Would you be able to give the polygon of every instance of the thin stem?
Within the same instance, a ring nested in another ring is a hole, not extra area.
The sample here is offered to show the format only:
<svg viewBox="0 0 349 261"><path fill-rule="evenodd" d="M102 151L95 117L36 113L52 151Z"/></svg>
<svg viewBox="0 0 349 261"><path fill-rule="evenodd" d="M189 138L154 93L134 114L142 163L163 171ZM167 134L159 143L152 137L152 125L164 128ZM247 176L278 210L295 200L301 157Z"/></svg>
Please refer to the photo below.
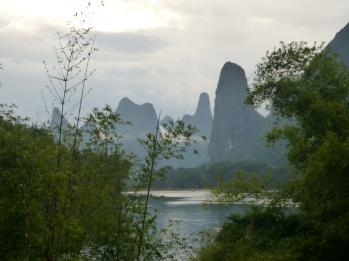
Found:
<svg viewBox="0 0 349 261"><path fill-rule="evenodd" d="M146 218L147 214L147 210L149 199L151 187L153 179L153 173L157 156L157 152L156 149L158 141L158 136L160 128L160 114L157 121L156 131L152 146L151 161L149 172L147 190L146 200L143 213L142 223L141 230L138 247L137 256L137 260L140 261L141 256L142 252L142 248L144 233Z"/></svg>
<svg viewBox="0 0 349 261"><path fill-rule="evenodd" d="M79 126L81 119L81 114L83 99L84 98L85 86L87 80L87 76L88 72L90 59L93 51L96 35L95 35L92 41L89 53L88 54L87 60L84 73L84 77L82 81L82 87L80 96L79 105L76 124L73 142L73 160L76 164L77 162L78 142ZM68 194L68 198L72 199L71 198L72 196L72 175L69 171L68 182L68 189L67 187ZM74 172L78 171L76 170L78 169L74 168Z"/></svg>

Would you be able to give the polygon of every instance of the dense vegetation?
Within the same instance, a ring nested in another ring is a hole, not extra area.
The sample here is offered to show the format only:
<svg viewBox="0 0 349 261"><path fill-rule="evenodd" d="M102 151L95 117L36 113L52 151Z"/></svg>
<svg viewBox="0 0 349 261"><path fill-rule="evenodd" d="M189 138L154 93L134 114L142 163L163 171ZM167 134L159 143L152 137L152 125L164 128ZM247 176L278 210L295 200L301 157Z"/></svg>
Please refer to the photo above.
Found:
<svg viewBox="0 0 349 261"><path fill-rule="evenodd" d="M38 125L16 115L14 105L0 104L0 260L154 260L179 259L178 252L188 247L184 239L166 229L158 231L155 224L156 216L147 209L151 187L172 188L199 188L217 186L213 193L223 199L236 200L248 192L257 196L270 197L264 207L253 207L243 216L232 215L212 242L198 252L197 259L205 260L349 260L349 73L347 68L328 50L316 45L309 47L304 42L284 44L268 53L257 69L255 82L247 101L250 105L259 106L265 103L270 103L272 114L282 119L282 124L267 134L268 142L273 143L281 139L288 142L288 158L291 166L286 169L245 162L226 162L189 169L175 169L161 168L161 160L182 159L197 129L180 121L167 123L160 128L160 118L154 128L156 133L148 133L138 140L147 153L144 159L136 159L124 152L118 142L121 137L116 130L117 124L131 124L124 121L107 106L101 109L96 108L85 118L81 116L86 82L94 72L89 66L91 56L97 50L94 46L95 37L90 35L90 28L71 27L68 33L59 36L59 46L56 50L57 65L51 68L45 64L51 93L57 103L60 116L55 126ZM65 126L64 119L70 97L78 105L73 126ZM126 189L147 189L145 197L124 193ZM156 179L167 174L166 181ZM81 123L84 118L86 124L81 128Z"/></svg>
<svg viewBox="0 0 349 261"><path fill-rule="evenodd" d="M34 126L29 126L22 120L14 116L12 111L3 106L0 118L0 141L1 145L0 154L1 183L0 188L0 210L1 214L0 225L0 250L3 260L17 260L45 258L50 259L63 253L78 254L85 245L107 245L120 226L119 222L120 217L115 211L122 199L121 189L124 178L129 174L130 162L118 152L105 155L89 149L78 153L78 162L72 162L73 151L66 148L61 148L61 169L57 172L57 157L58 145L53 142L53 137L47 129ZM72 190L68 195L67 186L69 177L71 176ZM74 164L79 164L79 171L75 171ZM73 176L69 175L74 172Z"/></svg>
<svg viewBox="0 0 349 261"><path fill-rule="evenodd" d="M0 251L2 260L126 260L144 259L149 260L161 260L172 255L173 250L184 242L176 234L167 230L157 231L154 214L148 212L146 200L142 197L122 193L130 179L135 178L137 187L143 188L151 185L152 181L158 173L157 161L162 158L180 157L185 148L180 141L187 140L186 147L190 144L190 138L195 129L180 122L168 124L166 135L149 134L142 141L149 151L145 160L136 163L132 157L123 153L116 141L110 137L117 137L114 127L119 118L107 107L102 110L95 109L88 119L93 119L95 128L90 129L91 142L82 150L75 150L69 146L68 138L63 139L68 143L56 144L51 129L29 125L26 119L15 116L14 107L1 105L0 118L0 214ZM166 241L162 241L163 233L170 233ZM59 156L60 164L58 169L57 160ZM172 135L176 135L175 141Z"/></svg>
<svg viewBox="0 0 349 261"><path fill-rule="evenodd" d="M163 174L166 170L159 167L159 160L181 159L192 142L197 129L181 121L169 122L160 127L159 119L154 133L148 133L143 137L139 137L139 141L147 153L142 160L125 153L119 143L120 135L116 129L119 124L133 124L126 122L107 105L102 108L95 108L86 117L81 114L86 91L86 82L95 72L90 67L90 58L97 49L94 45L95 36L91 34L91 28L84 28L83 23L86 18L81 11L81 27L71 26L66 33L58 34L58 45L55 49L56 65L50 66L44 62L49 84L48 89L55 107L50 127L33 123L28 119L17 116L14 105L0 104L0 260L161 260L174 257L177 247L183 251L186 247L179 235L167 228L160 231L156 228L156 215L148 210L148 203L151 186L156 177ZM140 189L147 189L146 197L139 196L136 191ZM74 122L71 126L65 118L68 111ZM126 190L131 190L135 193L128 194Z"/></svg>
<svg viewBox="0 0 349 261"><path fill-rule="evenodd" d="M274 129L267 136L270 143L282 138L288 141L288 158L296 170L298 176L277 193L269 206L254 209L243 217L233 215L218 235L214 243L203 250L200 255L200 260L348 260L349 234L349 93L349 71L329 49L322 50L321 46L307 46L305 42L297 43L287 44L281 43L280 47L268 52L262 63L258 65L254 87L248 98L249 103L258 106L266 101L271 103L272 113L289 121L282 126ZM290 199L299 205L298 212L290 211L286 203Z"/></svg>
<svg viewBox="0 0 349 261"><path fill-rule="evenodd" d="M211 188L217 185L223 181L232 179L236 173L241 172L253 174L261 178L268 176L272 179L274 184L285 182L290 174L287 166L275 166L273 167L267 164L243 161L235 162L220 162L208 164L204 164L193 168L182 168L182 167L175 169L170 168L164 178L156 180L153 187L161 189L165 188L170 189L188 189Z"/></svg>

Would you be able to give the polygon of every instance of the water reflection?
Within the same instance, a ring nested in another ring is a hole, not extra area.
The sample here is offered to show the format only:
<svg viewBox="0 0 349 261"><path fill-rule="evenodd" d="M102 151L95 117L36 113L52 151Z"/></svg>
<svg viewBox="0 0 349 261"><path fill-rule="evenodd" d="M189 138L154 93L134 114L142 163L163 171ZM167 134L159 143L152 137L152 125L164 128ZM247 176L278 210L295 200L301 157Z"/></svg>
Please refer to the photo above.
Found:
<svg viewBox="0 0 349 261"><path fill-rule="evenodd" d="M178 232L184 236L194 236L204 230L218 230L222 225L228 216L234 213L242 214L244 212L245 206L241 205L215 205L203 206L203 203L208 199L209 191L205 190L201 190L193 191L188 190L184 191L152 191L152 196L150 200L150 209L154 211L156 210L157 216L157 225L160 229L172 222L179 222L178 227Z"/></svg>

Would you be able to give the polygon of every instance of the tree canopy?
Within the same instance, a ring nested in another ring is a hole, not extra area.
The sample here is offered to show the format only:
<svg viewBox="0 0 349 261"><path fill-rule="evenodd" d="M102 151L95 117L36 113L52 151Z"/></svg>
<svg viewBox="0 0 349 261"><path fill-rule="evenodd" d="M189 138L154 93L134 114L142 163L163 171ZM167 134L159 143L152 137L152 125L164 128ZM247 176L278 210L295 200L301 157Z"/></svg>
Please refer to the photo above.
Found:
<svg viewBox="0 0 349 261"><path fill-rule="evenodd" d="M280 46L267 53L257 68L253 85L246 102L257 107L266 102L270 104L270 113L284 120L267 134L267 141L273 143L281 139L286 140L288 145L288 159L296 170L296 178L288 183L282 190L278 191L276 198L290 199L298 205L297 212L292 211L284 205L273 205L255 210L243 217L232 217L223 228L213 245L202 252L200 257L203 261L218 257L222 260L289 260L347 260L349 256L349 108L349 72L347 68L330 49L317 44L310 46L305 42L292 42L288 44L281 42Z"/></svg>

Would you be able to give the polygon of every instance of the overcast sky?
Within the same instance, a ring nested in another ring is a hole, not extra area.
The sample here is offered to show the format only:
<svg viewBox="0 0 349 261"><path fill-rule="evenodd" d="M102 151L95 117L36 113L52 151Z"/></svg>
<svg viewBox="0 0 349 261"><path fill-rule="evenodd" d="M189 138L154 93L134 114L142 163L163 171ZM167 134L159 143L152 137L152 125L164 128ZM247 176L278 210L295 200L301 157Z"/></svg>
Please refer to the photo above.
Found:
<svg viewBox="0 0 349 261"><path fill-rule="evenodd" d="M105 6L93 5L94 13L90 22L98 34L96 44L100 50L94 57L92 63L97 72L87 84L93 90L85 100L84 113L95 106L101 106L108 102L115 109L120 99L126 96L138 103L152 102L157 110L176 118L186 113L193 114L200 92L208 92L213 106L215 91L221 66L227 61L238 62L245 70L250 79L255 67L268 49L272 49L281 40L285 41L300 40L329 42L339 30L349 22L349 0L177 0L104 0ZM42 63L43 59L53 64L54 58L53 46L57 44L56 31L64 31L66 22L71 20L74 13L85 8L87 0L0 0L0 61L5 69L0 72L0 80L4 86L0 89L0 102L13 102L18 105L20 113L41 121L48 119L40 93L48 83Z"/></svg>

